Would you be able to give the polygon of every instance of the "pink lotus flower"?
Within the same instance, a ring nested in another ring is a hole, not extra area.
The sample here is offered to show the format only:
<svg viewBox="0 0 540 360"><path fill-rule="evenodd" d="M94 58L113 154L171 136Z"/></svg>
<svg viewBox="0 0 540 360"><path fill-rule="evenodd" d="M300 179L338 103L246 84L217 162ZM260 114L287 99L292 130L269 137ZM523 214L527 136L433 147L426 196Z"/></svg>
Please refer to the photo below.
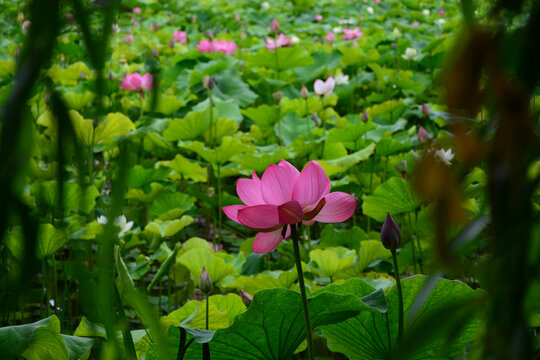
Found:
<svg viewBox="0 0 540 360"><path fill-rule="evenodd" d="M317 95L322 96L329 96L331 95L336 84L334 79L332 76L328 77L324 83L322 80L318 79L314 82L314 91Z"/></svg>
<svg viewBox="0 0 540 360"><path fill-rule="evenodd" d="M342 31L344 31L344 35L342 35L342 38L345 40L352 40L356 39L360 37L365 33L361 32L359 27L354 28L356 29L349 29L347 28Z"/></svg>
<svg viewBox="0 0 540 360"><path fill-rule="evenodd" d="M254 240L253 249L255 253L265 253L273 251L281 242L285 238L290 237L290 229L286 224L296 224L300 222L310 227L315 221L326 223L332 223L344 221L351 217L354 212L358 200L351 195L341 192L330 193L330 181L321 166L315 161L310 161L301 173L287 161L281 160L278 165L269 165L260 180L254 171L251 179L239 179L237 183L237 194L246 205L238 205L226 206L222 208L225 214L232 220L254 230L259 232Z"/></svg>
<svg viewBox="0 0 540 360"><path fill-rule="evenodd" d="M135 14L139 14L141 13L141 9L140 7L137 7L133 8L132 12Z"/></svg>
<svg viewBox="0 0 540 360"><path fill-rule="evenodd" d="M152 75L149 73L142 75L138 73L132 74L127 74L121 81L120 87L126 90L136 91L141 92L144 90L151 90L153 85Z"/></svg>
<svg viewBox="0 0 540 360"><path fill-rule="evenodd" d="M179 42L183 44L186 44L188 40L187 35L187 33L183 31L176 30L173 35L176 42Z"/></svg>
<svg viewBox="0 0 540 360"><path fill-rule="evenodd" d="M336 37L336 35L332 32L328 32L326 35L326 42L330 44L331 44L335 41Z"/></svg>
<svg viewBox="0 0 540 360"><path fill-rule="evenodd" d="M197 45L197 49L202 53L210 53L220 51L226 55L233 55L237 48L237 44L235 42L223 41L219 41L201 40L199 44Z"/></svg>
<svg viewBox="0 0 540 360"><path fill-rule="evenodd" d="M287 38L282 32L277 39L268 38L266 39L266 43L265 45L268 50L272 51L282 47L287 47L292 45L292 43L291 39Z"/></svg>
<svg viewBox="0 0 540 360"><path fill-rule="evenodd" d="M279 33L280 28L279 23L277 20L277 19L274 18L271 23L270 28L271 32L276 34Z"/></svg>
<svg viewBox="0 0 540 360"><path fill-rule="evenodd" d="M123 40L126 44L131 45L133 43L134 39L133 35L131 34L126 34L123 39Z"/></svg>
<svg viewBox="0 0 540 360"><path fill-rule="evenodd" d="M323 16L319 14L318 13L315 17L315 19L317 22L321 22L323 20Z"/></svg>

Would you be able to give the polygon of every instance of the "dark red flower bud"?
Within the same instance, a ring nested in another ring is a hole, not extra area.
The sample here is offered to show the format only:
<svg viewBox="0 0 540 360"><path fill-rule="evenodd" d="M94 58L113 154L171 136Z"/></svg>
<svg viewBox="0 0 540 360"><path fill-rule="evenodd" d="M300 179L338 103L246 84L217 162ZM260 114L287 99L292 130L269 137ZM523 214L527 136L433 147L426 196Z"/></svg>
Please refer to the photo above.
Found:
<svg viewBox="0 0 540 360"><path fill-rule="evenodd" d="M401 232L398 225L390 215L389 212L382 226L381 233L381 242L385 248L391 250L395 250L399 246L401 239Z"/></svg>

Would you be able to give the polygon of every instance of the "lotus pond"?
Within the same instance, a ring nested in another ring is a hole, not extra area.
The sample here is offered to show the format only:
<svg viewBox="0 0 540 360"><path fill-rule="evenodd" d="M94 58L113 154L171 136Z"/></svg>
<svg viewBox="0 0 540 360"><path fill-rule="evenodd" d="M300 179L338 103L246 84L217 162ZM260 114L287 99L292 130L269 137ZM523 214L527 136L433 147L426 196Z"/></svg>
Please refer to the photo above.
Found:
<svg viewBox="0 0 540 360"><path fill-rule="evenodd" d="M539 70L540 6L539 1L301 0L263 2L252 0L159 1L155 0L0 0L0 290L0 359L244 359L248 360L325 359L537 359L540 347L540 211Z"/></svg>

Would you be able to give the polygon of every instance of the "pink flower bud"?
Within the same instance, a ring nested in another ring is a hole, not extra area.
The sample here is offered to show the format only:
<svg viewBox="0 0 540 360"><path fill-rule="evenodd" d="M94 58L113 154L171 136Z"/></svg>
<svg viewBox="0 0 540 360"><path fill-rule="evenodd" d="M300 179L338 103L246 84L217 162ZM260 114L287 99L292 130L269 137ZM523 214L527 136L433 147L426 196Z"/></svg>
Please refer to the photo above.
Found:
<svg viewBox="0 0 540 360"><path fill-rule="evenodd" d="M317 22L321 22L323 20L323 16L319 14L318 13L315 17L315 19Z"/></svg>
<svg viewBox="0 0 540 360"><path fill-rule="evenodd" d="M304 85L303 84L300 92L301 97L305 99L309 97L309 92L306 86Z"/></svg>
<svg viewBox="0 0 540 360"><path fill-rule="evenodd" d="M141 9L140 7L136 7L134 8L133 8L132 12L135 14L141 14Z"/></svg>
<svg viewBox="0 0 540 360"><path fill-rule="evenodd" d="M381 235L381 242L385 248L391 250L395 250L399 246L401 239L401 232L399 227L389 213L387 213L387 217L383 223L380 235Z"/></svg>
<svg viewBox="0 0 540 360"><path fill-rule="evenodd" d="M276 34L279 33L280 29L279 23L278 23L277 19L274 18L271 23L270 28L271 32L276 33Z"/></svg>
<svg viewBox="0 0 540 360"><path fill-rule="evenodd" d="M245 307L249 307L253 299L253 296L250 294L242 290L240 291L241 295L241 298L244 303L247 306Z"/></svg>
<svg viewBox="0 0 540 360"><path fill-rule="evenodd" d="M212 288L212 282L210 277L207 271L204 266L203 266L201 274L199 280L199 288L203 293L208 294L211 292Z"/></svg>
<svg viewBox="0 0 540 360"><path fill-rule="evenodd" d="M315 126L319 126L319 119L317 114L315 113L311 116L311 120L314 122Z"/></svg>
<svg viewBox="0 0 540 360"><path fill-rule="evenodd" d="M175 42L174 38L172 38L168 41L170 42L168 43L170 48L174 48Z"/></svg>
<svg viewBox="0 0 540 360"><path fill-rule="evenodd" d="M441 17L445 15L445 10L441 9L439 12L439 14Z"/></svg>
<svg viewBox="0 0 540 360"><path fill-rule="evenodd" d="M368 114L366 110L364 110L362 116L362 120L363 122L367 122L368 120Z"/></svg>
<svg viewBox="0 0 540 360"><path fill-rule="evenodd" d="M331 44L335 41L336 37L334 33L332 32L328 32L326 35L326 42L330 44Z"/></svg>
<svg viewBox="0 0 540 360"><path fill-rule="evenodd" d="M126 34L123 39L123 40L126 44L131 45L133 43L134 39L133 35L131 34Z"/></svg>
<svg viewBox="0 0 540 360"><path fill-rule="evenodd" d="M427 117L428 116L430 115L430 110L429 108L426 104L422 104L422 114Z"/></svg>
<svg viewBox="0 0 540 360"><path fill-rule="evenodd" d="M212 89L215 85L214 81L212 76L204 76L202 81L205 89Z"/></svg>
<svg viewBox="0 0 540 360"><path fill-rule="evenodd" d="M157 49L155 47L152 52L152 53L154 57L158 57L159 55L159 53Z"/></svg>
<svg viewBox="0 0 540 360"><path fill-rule="evenodd" d="M25 20L22 24L22 29L26 31L30 28L31 23L30 20Z"/></svg>
<svg viewBox="0 0 540 360"><path fill-rule="evenodd" d="M154 31L158 31L160 27L158 23L153 23L153 25Z"/></svg>
<svg viewBox="0 0 540 360"><path fill-rule="evenodd" d="M421 126L418 132L418 142L421 143L427 142L429 139L429 135L425 129Z"/></svg>

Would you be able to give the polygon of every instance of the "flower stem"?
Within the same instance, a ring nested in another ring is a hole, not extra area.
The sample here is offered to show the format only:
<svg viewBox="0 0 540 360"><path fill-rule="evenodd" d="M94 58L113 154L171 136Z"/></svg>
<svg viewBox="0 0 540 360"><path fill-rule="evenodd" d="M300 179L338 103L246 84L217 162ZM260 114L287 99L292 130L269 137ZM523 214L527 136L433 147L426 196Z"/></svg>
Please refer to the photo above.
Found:
<svg viewBox="0 0 540 360"><path fill-rule="evenodd" d="M209 293L207 293L205 294L206 300L206 316L205 329L208 330L209 330Z"/></svg>
<svg viewBox="0 0 540 360"><path fill-rule="evenodd" d="M403 301L402 288L400 279L400 275L398 267L397 257L395 248L391 250L393 262L395 274L396 283L398 294L398 304L399 308L398 319L398 337L397 342L400 343L403 333L403 324L404 320L403 309Z"/></svg>
<svg viewBox="0 0 540 360"><path fill-rule="evenodd" d="M300 257L299 242L296 226L298 225L293 224L290 225L295 257L296 266L297 270L299 283L302 299L302 303L306 327L307 346L308 354L308 360L314 360L314 352L311 325L309 314L308 304L303 274L301 261Z"/></svg>

